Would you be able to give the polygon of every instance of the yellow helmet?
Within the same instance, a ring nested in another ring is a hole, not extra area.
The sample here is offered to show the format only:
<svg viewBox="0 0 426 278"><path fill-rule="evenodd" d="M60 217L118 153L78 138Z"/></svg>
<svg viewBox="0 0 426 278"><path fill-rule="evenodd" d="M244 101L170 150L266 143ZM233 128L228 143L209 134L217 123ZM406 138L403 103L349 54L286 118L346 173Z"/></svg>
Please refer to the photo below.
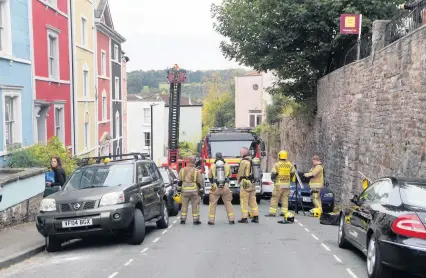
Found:
<svg viewBox="0 0 426 278"><path fill-rule="evenodd" d="M312 216L315 217L319 218L320 217L322 213L322 209L320 208L315 208L311 210Z"/></svg>
<svg viewBox="0 0 426 278"><path fill-rule="evenodd" d="M181 204L182 202L182 196L180 192L176 192L173 197L173 198L176 203Z"/></svg>
<svg viewBox="0 0 426 278"><path fill-rule="evenodd" d="M283 151L285 150L281 151L280 151L278 155L278 156L280 160L284 160L288 159L288 155L287 151Z"/></svg>
<svg viewBox="0 0 426 278"><path fill-rule="evenodd" d="M286 212L284 216L285 220L291 223L293 223L295 219L295 218L294 214L290 212Z"/></svg>
<svg viewBox="0 0 426 278"><path fill-rule="evenodd" d="M111 161L111 159L109 158L105 158L104 161L104 163L107 163Z"/></svg>

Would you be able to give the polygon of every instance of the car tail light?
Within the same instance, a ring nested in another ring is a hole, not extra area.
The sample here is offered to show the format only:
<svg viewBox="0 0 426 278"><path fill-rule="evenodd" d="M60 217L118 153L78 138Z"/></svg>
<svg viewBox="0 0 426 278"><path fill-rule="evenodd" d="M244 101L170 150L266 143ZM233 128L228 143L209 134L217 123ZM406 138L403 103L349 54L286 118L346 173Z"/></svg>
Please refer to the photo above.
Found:
<svg viewBox="0 0 426 278"><path fill-rule="evenodd" d="M397 234L405 236L410 237L425 239L426 239L426 229L424 225L418 216L414 214L407 214L409 215L404 215L397 218L392 224L392 230Z"/></svg>
<svg viewBox="0 0 426 278"><path fill-rule="evenodd" d="M268 181L266 181L262 183L264 184L262 185L272 185L273 183Z"/></svg>

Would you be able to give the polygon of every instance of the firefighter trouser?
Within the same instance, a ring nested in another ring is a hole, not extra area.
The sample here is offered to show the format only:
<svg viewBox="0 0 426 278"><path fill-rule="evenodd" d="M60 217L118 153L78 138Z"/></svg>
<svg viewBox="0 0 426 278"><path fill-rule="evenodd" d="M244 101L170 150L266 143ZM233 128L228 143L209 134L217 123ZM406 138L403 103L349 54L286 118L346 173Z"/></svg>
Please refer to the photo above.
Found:
<svg viewBox="0 0 426 278"><path fill-rule="evenodd" d="M256 200L256 190L254 189L248 191L242 188L241 187L240 194L240 202L242 214L242 218L248 218L249 206L254 217L259 215L258 206Z"/></svg>
<svg viewBox="0 0 426 278"><path fill-rule="evenodd" d="M269 210L269 214L276 215L279 200L280 202L281 200L281 210L283 214L287 213L288 211L288 200L290 192L290 188L284 188L274 187L272 194L270 206Z"/></svg>
<svg viewBox="0 0 426 278"><path fill-rule="evenodd" d="M227 184L223 188L215 187L214 191L211 191L209 197L209 222L214 224L216 211L217 204L220 198L223 200L227 214L228 220L230 221L234 221L234 213L232 205L232 193Z"/></svg>
<svg viewBox="0 0 426 278"><path fill-rule="evenodd" d="M312 190L311 195L313 203L315 208L319 208L322 209L322 205L320 195L319 190Z"/></svg>
<svg viewBox="0 0 426 278"><path fill-rule="evenodd" d="M183 192L182 195L181 219L181 221L186 221L188 210L189 202L191 202L192 207L192 211L193 221L195 222L199 221L200 215L199 216L200 202L200 197L198 193L199 192Z"/></svg>

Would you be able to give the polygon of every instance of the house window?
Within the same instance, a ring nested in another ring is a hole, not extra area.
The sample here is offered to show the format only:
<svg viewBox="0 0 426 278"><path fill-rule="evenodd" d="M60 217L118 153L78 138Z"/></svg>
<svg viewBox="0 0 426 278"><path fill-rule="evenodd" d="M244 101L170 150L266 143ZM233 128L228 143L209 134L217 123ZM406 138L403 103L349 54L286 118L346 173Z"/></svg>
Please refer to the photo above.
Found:
<svg viewBox="0 0 426 278"><path fill-rule="evenodd" d="M262 114L254 113L256 114L249 114L249 125L252 129L253 128L257 126L262 124Z"/></svg>
<svg viewBox="0 0 426 278"><path fill-rule="evenodd" d="M114 126L115 132L115 138L119 138L120 136L120 114L117 109L115 116L115 122Z"/></svg>
<svg viewBox="0 0 426 278"><path fill-rule="evenodd" d="M102 76L106 76L106 53L107 52L103 51L101 53L101 74Z"/></svg>
<svg viewBox="0 0 426 278"><path fill-rule="evenodd" d="M0 1L0 54L11 54L11 39L10 20L10 7L9 2L11 1Z"/></svg>
<svg viewBox="0 0 426 278"><path fill-rule="evenodd" d="M115 99L118 100L121 98L119 96L120 90L119 91L120 86L119 77L115 77L115 84L114 82L115 88Z"/></svg>
<svg viewBox="0 0 426 278"><path fill-rule="evenodd" d="M106 121L107 119L107 98L105 90L102 93L102 121Z"/></svg>
<svg viewBox="0 0 426 278"><path fill-rule="evenodd" d="M65 138L64 133L65 135L64 124L64 107L55 107L55 136L57 136L60 140L61 142L65 143L64 140Z"/></svg>
<svg viewBox="0 0 426 278"><path fill-rule="evenodd" d="M87 149L89 148L89 114L87 111L85 114L84 132L84 148Z"/></svg>
<svg viewBox="0 0 426 278"><path fill-rule="evenodd" d="M15 145L21 143L21 132L22 124L20 114L20 97L19 93L15 93L4 91L4 112L3 117L5 130L4 137L6 148L11 147L20 147Z"/></svg>
<svg viewBox="0 0 426 278"><path fill-rule="evenodd" d="M87 39L88 41L87 36L88 36L87 25L87 20L84 18L82 18L82 23L81 21L82 27L81 33L82 37L81 39L82 43L82 46L86 47L87 45Z"/></svg>
<svg viewBox="0 0 426 278"><path fill-rule="evenodd" d="M145 108L143 109L144 117L144 124L149 124L150 126L151 122L151 112L150 108Z"/></svg>
<svg viewBox="0 0 426 278"><path fill-rule="evenodd" d="M59 79L59 49L58 38L58 34L51 31L48 31L48 46L49 60L48 64L49 70L49 77L53 79Z"/></svg>
<svg viewBox="0 0 426 278"><path fill-rule="evenodd" d="M151 133L149 132L145 132L144 135L144 139L145 147L150 147L151 145Z"/></svg>
<svg viewBox="0 0 426 278"><path fill-rule="evenodd" d="M119 54L119 50L118 45L114 45L114 60L118 62L119 62L119 56L118 58Z"/></svg>
<svg viewBox="0 0 426 278"><path fill-rule="evenodd" d="M89 88L89 74L88 70L84 70L83 73L83 93L84 97L87 97L88 96Z"/></svg>
<svg viewBox="0 0 426 278"><path fill-rule="evenodd" d="M55 8L57 8L57 0L46 0L47 3L51 6Z"/></svg>

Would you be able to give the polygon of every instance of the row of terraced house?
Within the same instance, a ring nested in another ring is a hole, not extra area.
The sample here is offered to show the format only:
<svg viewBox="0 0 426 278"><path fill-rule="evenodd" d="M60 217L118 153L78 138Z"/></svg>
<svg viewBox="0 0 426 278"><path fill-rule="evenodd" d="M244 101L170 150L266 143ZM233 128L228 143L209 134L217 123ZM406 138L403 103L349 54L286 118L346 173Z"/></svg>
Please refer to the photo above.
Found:
<svg viewBox="0 0 426 278"><path fill-rule="evenodd" d="M121 45L126 39L115 30L107 0L0 0L0 135L0 163L11 149L22 147L37 143L45 143L53 136L58 136L70 153L78 156L115 154L125 152L127 111L126 80L126 64L129 60L123 51Z"/></svg>

